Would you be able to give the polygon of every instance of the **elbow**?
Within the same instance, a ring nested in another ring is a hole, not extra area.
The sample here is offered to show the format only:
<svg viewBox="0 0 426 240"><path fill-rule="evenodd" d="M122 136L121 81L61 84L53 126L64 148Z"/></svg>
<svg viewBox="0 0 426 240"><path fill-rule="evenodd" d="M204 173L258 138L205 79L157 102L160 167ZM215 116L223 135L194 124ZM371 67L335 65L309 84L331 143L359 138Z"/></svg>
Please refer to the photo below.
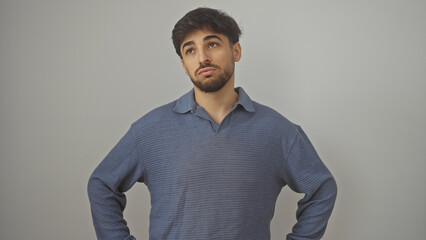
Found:
<svg viewBox="0 0 426 240"><path fill-rule="evenodd" d="M326 196L325 200L327 203L327 204L329 207L330 215L334 207L336 202L338 191L337 183L336 182L334 178L335 177L331 177L326 183L324 187L325 187L326 191Z"/></svg>
<svg viewBox="0 0 426 240"><path fill-rule="evenodd" d="M99 195L101 184L102 186L100 179L96 177L92 174L89 179L87 185L87 193L90 201L91 200L96 196Z"/></svg>
<svg viewBox="0 0 426 240"><path fill-rule="evenodd" d="M338 190L337 183L334 178L333 176L332 181L332 190L334 198L335 199L337 198Z"/></svg>
<svg viewBox="0 0 426 240"><path fill-rule="evenodd" d="M328 190L327 191L329 198L333 203L333 206L337 197L338 191L337 183L333 176L331 176L326 182L324 187Z"/></svg>
<svg viewBox="0 0 426 240"><path fill-rule="evenodd" d="M94 180L93 176L90 176L90 177L87 184L87 193L89 197L89 199L90 199L94 191L96 185L96 181Z"/></svg>

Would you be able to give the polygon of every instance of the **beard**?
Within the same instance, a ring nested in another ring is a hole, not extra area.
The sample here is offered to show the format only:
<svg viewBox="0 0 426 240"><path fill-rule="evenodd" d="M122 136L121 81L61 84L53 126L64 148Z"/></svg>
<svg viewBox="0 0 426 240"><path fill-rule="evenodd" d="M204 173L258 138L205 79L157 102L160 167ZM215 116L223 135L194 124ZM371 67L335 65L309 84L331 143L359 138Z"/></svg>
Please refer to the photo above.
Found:
<svg viewBox="0 0 426 240"><path fill-rule="evenodd" d="M216 69L216 71L222 69L218 66L213 64L207 63L200 66L194 73L195 78L190 75L190 78L192 82L196 87L202 91L207 93L216 92L223 88L226 84L230 80L234 73L234 68L235 64L233 60L232 62L233 63L229 65L225 68L224 68L223 72L219 74L215 77L211 76L205 76L204 79L200 80L201 79L195 79L200 69L207 67L212 67Z"/></svg>

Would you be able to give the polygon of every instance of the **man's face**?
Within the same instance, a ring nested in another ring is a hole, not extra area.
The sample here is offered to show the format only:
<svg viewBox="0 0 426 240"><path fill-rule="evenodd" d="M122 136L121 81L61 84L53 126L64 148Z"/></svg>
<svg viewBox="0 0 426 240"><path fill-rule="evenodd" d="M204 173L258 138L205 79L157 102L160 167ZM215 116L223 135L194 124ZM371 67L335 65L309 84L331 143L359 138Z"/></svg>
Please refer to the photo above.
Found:
<svg viewBox="0 0 426 240"><path fill-rule="evenodd" d="M238 42L232 46L231 46L228 39L225 35L219 34L206 30L197 30L187 36L184 40L181 46L182 60L181 60L186 73L189 76L195 87L204 92L215 92L221 89L230 80L234 78L234 68L235 62L239 61L241 56L241 48Z"/></svg>

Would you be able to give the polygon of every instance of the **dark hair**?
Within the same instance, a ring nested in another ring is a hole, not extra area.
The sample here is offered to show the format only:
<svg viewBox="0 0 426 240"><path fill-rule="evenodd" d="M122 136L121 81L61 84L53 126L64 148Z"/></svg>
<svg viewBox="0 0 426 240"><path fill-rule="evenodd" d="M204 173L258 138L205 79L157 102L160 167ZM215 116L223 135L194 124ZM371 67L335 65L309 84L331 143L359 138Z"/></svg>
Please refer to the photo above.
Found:
<svg viewBox="0 0 426 240"><path fill-rule="evenodd" d="M234 44L238 42L241 31L238 25L233 18L228 15L224 12L219 10L208 8L198 8L189 12L178 21L174 27L172 34L172 38L175 49L180 58L182 58L180 47L184 38L194 31L204 29L210 30L216 33L222 34L228 37L230 44Z"/></svg>

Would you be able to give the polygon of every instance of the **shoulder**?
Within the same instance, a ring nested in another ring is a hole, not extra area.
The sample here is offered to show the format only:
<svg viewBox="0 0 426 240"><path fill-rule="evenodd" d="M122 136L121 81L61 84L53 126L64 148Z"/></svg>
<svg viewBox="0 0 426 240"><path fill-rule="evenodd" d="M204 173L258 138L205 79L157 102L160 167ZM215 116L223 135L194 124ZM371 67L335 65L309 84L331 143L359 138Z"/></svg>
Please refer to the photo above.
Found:
<svg viewBox="0 0 426 240"><path fill-rule="evenodd" d="M175 116L177 114L174 110L177 100L175 100L171 102L158 107L152 110L144 115L133 123L132 126L133 129L138 129L143 128L150 127L163 124L169 120L172 120Z"/></svg>
<svg viewBox="0 0 426 240"><path fill-rule="evenodd" d="M255 101L252 101L255 112L256 117L259 118L268 123L275 123L288 128L294 128L298 126L292 122L280 113L274 109L268 106L259 103Z"/></svg>
<svg viewBox="0 0 426 240"><path fill-rule="evenodd" d="M257 102L253 101L253 106L255 110L255 116L256 122L258 126L256 127L262 128L264 132L266 128L268 133L271 137L272 135L277 137L283 141L286 145L290 144L295 139L298 134L300 126L294 123L288 119L280 113L274 109L268 106L266 106Z"/></svg>

